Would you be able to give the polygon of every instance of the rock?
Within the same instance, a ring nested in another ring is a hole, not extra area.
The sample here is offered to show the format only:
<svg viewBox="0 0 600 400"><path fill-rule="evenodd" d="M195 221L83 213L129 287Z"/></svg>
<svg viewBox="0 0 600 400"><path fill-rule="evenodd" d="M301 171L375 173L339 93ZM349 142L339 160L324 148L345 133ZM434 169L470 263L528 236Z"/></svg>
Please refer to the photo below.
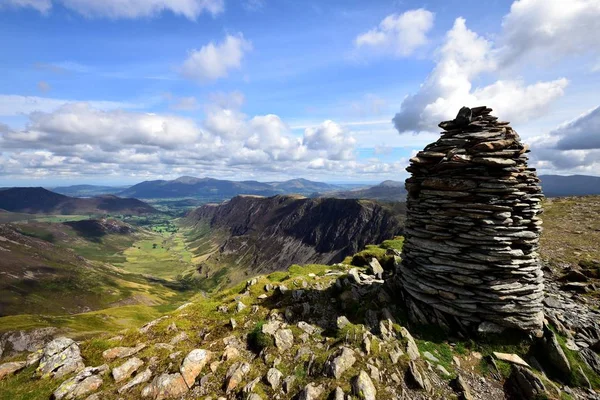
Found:
<svg viewBox="0 0 600 400"><path fill-rule="evenodd" d="M9 331L0 335L0 358L5 357L9 357L24 352L35 352L44 348L59 332L58 328L50 327L48 328L42 328L25 331Z"/></svg>
<svg viewBox="0 0 600 400"><path fill-rule="evenodd" d="M407 371L407 376L409 383L419 389L429 392L431 388L431 385L428 378L425 374L417 365L414 360L409 362L409 367Z"/></svg>
<svg viewBox="0 0 600 400"><path fill-rule="evenodd" d="M117 383L129 378L145 363L141 359L134 357L117 367L112 370L112 374L113 378Z"/></svg>
<svg viewBox="0 0 600 400"><path fill-rule="evenodd" d="M293 346L294 340L293 332L289 329L280 329L274 334L275 343L276 347L281 351L285 351L289 349Z"/></svg>
<svg viewBox="0 0 600 400"><path fill-rule="evenodd" d="M352 382L352 386L353 392L359 399L366 400L376 400L376 396L377 392L375 387L371 379L368 374L364 371L360 371L359 375L354 378Z"/></svg>
<svg viewBox="0 0 600 400"><path fill-rule="evenodd" d="M240 301L239 301L236 306L236 312L238 312L238 313L245 309L247 306L243 303Z"/></svg>
<svg viewBox="0 0 600 400"><path fill-rule="evenodd" d="M293 388L296 377L294 375L290 375L284 379L282 387L284 392L284 393L289 394Z"/></svg>
<svg viewBox="0 0 600 400"><path fill-rule="evenodd" d="M141 393L142 397L148 397L155 400L160 400L180 397L189 391L184 379L180 373L169 374L165 373L154 378L152 382L143 389Z"/></svg>
<svg viewBox="0 0 600 400"><path fill-rule="evenodd" d="M226 376L224 389L226 393L230 393L233 390L242 382L245 375L249 372L251 368L249 363L243 362L239 362L232 365L228 370Z"/></svg>
<svg viewBox="0 0 600 400"><path fill-rule="evenodd" d="M52 397L55 400L67 400L80 398L95 391L103 384L103 380L101 376L107 373L109 368L106 364L99 367L87 367L73 377L64 382L53 392Z"/></svg>
<svg viewBox="0 0 600 400"><path fill-rule="evenodd" d="M224 361L232 360L237 358L241 355L240 354L238 349L232 346L227 346L224 351L221 358Z"/></svg>
<svg viewBox="0 0 600 400"><path fill-rule="evenodd" d="M498 359L503 361L517 365L523 366L529 368L531 368L521 357L515 354L510 354L497 352L493 352L494 356Z"/></svg>
<svg viewBox="0 0 600 400"><path fill-rule="evenodd" d="M424 358L425 358L430 361L434 363L438 363L439 361L440 360L428 351L425 351L423 354Z"/></svg>
<svg viewBox="0 0 600 400"><path fill-rule="evenodd" d="M186 356L181 365L180 372L186 383L189 388L193 386L197 377L210 359L210 354L208 351L201 349L194 349Z"/></svg>
<svg viewBox="0 0 600 400"><path fill-rule="evenodd" d="M440 372L442 376L447 377L451 375L441 364L437 364L439 365L436 365L436 369Z"/></svg>
<svg viewBox="0 0 600 400"><path fill-rule="evenodd" d="M410 360L415 360L420 358L420 353L417 345L414 339L410 333L405 327L401 327L400 332L401 337L407 341L406 352L408 355Z"/></svg>
<svg viewBox="0 0 600 400"><path fill-rule="evenodd" d="M569 376L571 373L571 366L553 331L545 326L543 332L543 337L538 340L540 348L540 361L547 360L549 364L550 369L555 371L560 374L561 377Z"/></svg>
<svg viewBox="0 0 600 400"><path fill-rule="evenodd" d="M456 379L454 379L453 383L453 387L454 387L461 400L474 400L474 398L472 394L471 393L470 388L466 381L463 379L461 375L458 375Z"/></svg>
<svg viewBox="0 0 600 400"><path fill-rule="evenodd" d="M330 397L333 400L345 400L344 393L342 389L338 386Z"/></svg>
<svg viewBox="0 0 600 400"><path fill-rule="evenodd" d="M298 400L318 400L323 392L323 388L320 386L316 386L312 383L309 383L309 384L305 386L303 390L299 393Z"/></svg>
<svg viewBox="0 0 600 400"><path fill-rule="evenodd" d="M334 357L330 360L326 362L325 366L325 370L328 375L337 378L335 379L340 379L343 373L352 367L356 361L356 359L354 356L354 351L346 347L342 347L341 349L337 351Z"/></svg>
<svg viewBox="0 0 600 400"><path fill-rule="evenodd" d="M373 257L369 262L369 272L373 275L378 279L382 279L383 277L384 270L377 259Z"/></svg>
<svg viewBox="0 0 600 400"><path fill-rule="evenodd" d="M336 324L336 325L338 329L342 329L348 325L350 324L350 322L347 317L342 315L342 316L337 317Z"/></svg>
<svg viewBox="0 0 600 400"><path fill-rule="evenodd" d="M600 356L597 354L592 350L588 348L585 348L580 351L581 357L590 367L595 373L600 375Z"/></svg>
<svg viewBox="0 0 600 400"><path fill-rule="evenodd" d="M262 400L262 399L259 395L254 393L250 393L248 397L247 396L247 400Z"/></svg>
<svg viewBox="0 0 600 400"><path fill-rule="evenodd" d="M118 389L118 393L121 394L125 393L134 387L147 382L151 379L152 375L152 371L148 368L142 372L136 375L133 379L123 386Z"/></svg>
<svg viewBox="0 0 600 400"><path fill-rule="evenodd" d="M143 334L147 334L152 328L162 321L167 319L170 317L168 316L163 316L150 322L142 326L139 330L139 332Z"/></svg>
<svg viewBox="0 0 600 400"><path fill-rule="evenodd" d="M176 344L189 339L189 338L186 332L184 331L182 331L171 339L169 343L172 345L176 345Z"/></svg>
<svg viewBox="0 0 600 400"><path fill-rule="evenodd" d="M314 326L303 321L299 321L297 324L298 327L306 333L310 335L314 334L316 332L317 328Z"/></svg>
<svg viewBox="0 0 600 400"><path fill-rule="evenodd" d="M26 367L28 362L24 361L20 361L18 362L11 362L0 365L0 380L1 380L8 376L16 373L20 371Z"/></svg>
<svg viewBox="0 0 600 400"><path fill-rule="evenodd" d="M507 381L508 384L511 385L519 397L525 400L531 400L536 398L540 398L546 393L546 389L542 381L534 373L527 369L513 364L512 372Z"/></svg>
<svg viewBox="0 0 600 400"><path fill-rule="evenodd" d="M69 374L83 370L85 367L80 352L79 346L72 339L61 337L53 340L46 345L38 367L35 373L43 378L60 378Z"/></svg>
<svg viewBox="0 0 600 400"><path fill-rule="evenodd" d="M279 387L281 379L282 379L283 375L278 369L274 368L270 368L267 372L266 376L266 380L272 388L274 390L275 390Z"/></svg>
<svg viewBox="0 0 600 400"><path fill-rule="evenodd" d="M134 347L117 347L105 350L102 354L104 359L110 361L116 359L129 357L137 353L146 347L146 343L141 343Z"/></svg>

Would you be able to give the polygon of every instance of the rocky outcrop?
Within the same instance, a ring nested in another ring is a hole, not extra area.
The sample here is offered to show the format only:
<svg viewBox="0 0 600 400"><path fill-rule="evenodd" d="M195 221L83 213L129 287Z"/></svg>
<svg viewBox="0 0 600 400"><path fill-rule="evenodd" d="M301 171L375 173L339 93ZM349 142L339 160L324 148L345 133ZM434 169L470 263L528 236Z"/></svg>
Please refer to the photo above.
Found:
<svg viewBox="0 0 600 400"><path fill-rule="evenodd" d="M55 400L68 400L81 398L95 391L103 384L103 380L102 376L109 372L109 368L106 364L98 367L88 367L73 377L64 382L53 392L52 399Z"/></svg>
<svg viewBox="0 0 600 400"><path fill-rule="evenodd" d="M47 344L39 361L39 365L36 371L37 375L43 378L60 378L72 373L82 370L85 366L80 351L78 344L71 339L64 337L60 337Z"/></svg>
<svg viewBox="0 0 600 400"><path fill-rule="evenodd" d="M0 357L11 356L23 352L33 352L41 349L49 342L50 342L59 331L57 328L50 327L48 328L42 328L25 331L11 331L3 333L0 337Z"/></svg>
<svg viewBox="0 0 600 400"><path fill-rule="evenodd" d="M527 148L507 122L499 122L486 107L467 108L463 106L455 120L439 123L443 131L441 138L416 155L407 169L412 175L406 182L408 193L407 212L401 278L412 318L421 323L458 324L470 331L497 332L506 327L528 330L540 330L542 326L543 277L537 251L541 224L539 217L543 195L534 169L527 167Z"/></svg>
<svg viewBox="0 0 600 400"><path fill-rule="evenodd" d="M244 266L254 273L258 272L263 273L287 268L292 264L309 264L313 263L326 264L338 262L362 249L366 244L379 243L401 233L403 217L373 201L324 198L312 199L295 196L278 196L266 198L254 196L238 196L225 203L218 205L205 205L191 212L185 219L186 225L202 229L210 225L213 241L219 241L220 245L216 253L212 254L206 262L207 268L212 264L219 265L235 262L237 268Z"/></svg>

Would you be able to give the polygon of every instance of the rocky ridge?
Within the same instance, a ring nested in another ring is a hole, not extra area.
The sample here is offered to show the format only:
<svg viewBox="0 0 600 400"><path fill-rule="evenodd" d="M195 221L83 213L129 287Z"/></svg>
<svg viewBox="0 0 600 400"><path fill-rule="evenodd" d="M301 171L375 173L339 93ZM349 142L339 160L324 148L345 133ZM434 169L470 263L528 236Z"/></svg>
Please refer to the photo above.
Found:
<svg viewBox="0 0 600 400"><path fill-rule="evenodd" d="M484 106L472 108L463 107L454 120L438 124L444 130L440 138L415 156L407 170L413 175L405 181L408 192L407 210L401 279L412 318L422 324L435 323L444 326L456 325L464 331L498 331L506 327L541 332L543 320L543 275L538 255L538 245L541 226L542 198L540 183L534 168L527 168L528 147L521 143L519 136L506 122L497 121L490 108Z"/></svg>
<svg viewBox="0 0 600 400"><path fill-rule="evenodd" d="M0 367L0 392L8 387L2 385L18 379L21 385L46 385L38 398L71 399L251 399L425 399L532 399L536 398L577 399L599 399L600 375L594 370L598 356L594 312L581 305L575 296L562 295L552 287L544 302L554 306L543 337L538 339L524 338L488 345L462 340L458 335L438 330L432 333L410 324L403 307L392 300L397 287L396 272L400 265L399 249L388 249L385 257L393 258L395 266L390 266L383 256L362 267L345 264L314 266L256 277L231 289L187 303L175 311L136 329L130 329L112 337L106 335L77 343L64 337L49 342L41 351L8 359ZM551 369L561 364L569 370L559 373ZM570 340L574 341L580 350L570 350ZM562 327L557 330L554 320L562 320ZM569 314L569 309L582 315L577 318ZM52 358L60 362L47 363Z"/></svg>

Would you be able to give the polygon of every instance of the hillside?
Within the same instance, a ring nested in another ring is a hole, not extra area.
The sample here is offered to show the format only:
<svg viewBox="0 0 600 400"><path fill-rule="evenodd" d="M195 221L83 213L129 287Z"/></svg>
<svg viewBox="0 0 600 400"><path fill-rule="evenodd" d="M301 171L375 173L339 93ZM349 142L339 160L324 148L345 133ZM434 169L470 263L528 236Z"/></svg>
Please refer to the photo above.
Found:
<svg viewBox="0 0 600 400"><path fill-rule="evenodd" d="M288 269L258 276L233 287L208 294L199 294L174 311L146 319L121 331L110 325L105 331L76 343L63 336L76 336L76 332L9 332L0 337L0 346L4 344L4 379L0 379L0 399L26 399L69 398L70 393L78 393L82 398L95 393L91 399L185 399L210 398L338 400L348 398L370 400L386 399L593 400L600 394L599 314L589 293L580 292L580 286L568 287L570 280L549 274L544 302L548 324L541 338L512 331L500 333L489 332L475 338L466 338L460 332L411 324L399 296L394 267L380 272L356 262L374 256L380 265L397 264L403 241L395 240L372 246L340 264L293 266ZM590 220L583 233L596 230L598 196L547 202L547 219L555 219L561 223L548 224L547 237L550 241L542 246L542 256L552 264L555 253L548 253L549 247L559 245L562 220L585 209ZM593 244L597 238L571 232L581 237L578 244L567 241L563 245L584 259L597 257ZM0 319L0 332L14 328L14 319L8 317ZM29 345L28 349L16 350L17 337ZM83 318L94 318L88 313L73 318L86 328ZM590 288L598 278L588 278ZM48 345L53 336L61 337ZM46 379L37 379L46 372Z"/></svg>
<svg viewBox="0 0 600 400"><path fill-rule="evenodd" d="M255 181L233 181L208 178L198 178L185 176L174 180L159 180L142 182L118 193L121 196L147 199L174 198L201 198L208 202L218 202L229 199L238 195L250 195L271 196L279 194L309 194L317 190L331 190L337 187L328 184L299 179L282 182L273 182L267 183Z"/></svg>
<svg viewBox="0 0 600 400"><path fill-rule="evenodd" d="M341 191L332 191L314 194L313 197L330 197L342 199L367 199L383 201L404 201L407 193L404 186L404 182L401 182L388 180L374 186Z"/></svg>
<svg viewBox="0 0 600 400"><path fill-rule="evenodd" d="M90 197L102 195L115 194L124 190L128 188L128 186L111 186L89 185L70 185L72 186L53 187L48 189L56 193L57 193L73 197Z"/></svg>
<svg viewBox="0 0 600 400"><path fill-rule="evenodd" d="M23 187L21 188L10 188L0 191L0 208L11 212L30 213L71 215L84 214L108 214L113 213L139 215L159 212L149 205L139 200L131 198L122 198L110 195L101 196L90 198L74 198L55 193L40 187Z"/></svg>
<svg viewBox="0 0 600 400"><path fill-rule="evenodd" d="M310 199L297 196L276 196L268 198L252 196L238 196L228 202L218 205L205 205L189 213L183 223L193 230L189 235L198 255L206 254L199 267L200 272L215 283L224 279L236 282L247 276L284 269L292 264L335 263L356 252L371 243L378 243L401 233L403 216L372 201L333 199Z"/></svg>

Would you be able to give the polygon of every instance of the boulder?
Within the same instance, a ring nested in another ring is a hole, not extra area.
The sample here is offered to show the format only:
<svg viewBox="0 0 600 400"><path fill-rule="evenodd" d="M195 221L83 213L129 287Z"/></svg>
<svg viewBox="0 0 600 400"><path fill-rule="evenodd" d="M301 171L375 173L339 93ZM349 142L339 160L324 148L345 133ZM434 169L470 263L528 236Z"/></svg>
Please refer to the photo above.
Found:
<svg viewBox="0 0 600 400"><path fill-rule="evenodd" d="M59 333L59 329L52 327L42 328L25 331L9 331L0 335L0 358L12 356L24 352L34 352L44 348L46 344L53 340L55 336Z"/></svg>
<svg viewBox="0 0 600 400"><path fill-rule="evenodd" d="M511 374L508 379L507 383L512 387L518 397L525 400L530 400L540 398L546 393L546 389L541 379L528 369L517 365L513 365Z"/></svg>
<svg viewBox="0 0 600 400"><path fill-rule="evenodd" d="M309 383L309 384L305 386L298 396L298 400L318 400L323 392L323 388L321 386L317 386L313 383Z"/></svg>
<svg viewBox="0 0 600 400"><path fill-rule="evenodd" d="M113 378L117 383L127 379L131 377L144 363L141 359L134 357L117 367L113 368L112 373Z"/></svg>
<svg viewBox="0 0 600 400"><path fill-rule="evenodd" d="M281 351L285 351L289 349L293 346L294 341L294 337L293 332L289 329L280 329L274 334L275 343L276 347Z"/></svg>
<svg viewBox="0 0 600 400"><path fill-rule="evenodd" d="M538 340L538 343L540 347L540 361L545 360L548 362L548 369L557 373L559 377L564 378L568 377L571 373L571 366L563 350L559 344L555 334L552 330L544 326L543 337Z"/></svg>
<svg viewBox="0 0 600 400"><path fill-rule="evenodd" d="M352 388L353 392L359 399L364 400L376 400L376 396L377 392L375 387L371 379L368 374L364 371L360 371L359 375L355 377L352 381Z"/></svg>
<svg viewBox="0 0 600 400"><path fill-rule="evenodd" d="M152 382L143 389L141 393L142 397L148 397L154 400L160 400L180 397L188 392L188 387L180 373L176 373L172 374L163 374L154 378Z"/></svg>
<svg viewBox="0 0 600 400"><path fill-rule="evenodd" d="M373 257L369 262L369 272L373 275L378 279L383 279L384 268L383 270L383 268L377 259Z"/></svg>
<svg viewBox="0 0 600 400"><path fill-rule="evenodd" d="M147 382L151 379L152 375L152 371L148 368L142 372L138 374L131 380L126 384L118 389L118 393L121 394L125 393L134 387Z"/></svg>
<svg viewBox="0 0 600 400"><path fill-rule="evenodd" d="M325 370L326 374L337 379L340 379L344 372L351 368L354 364L356 362L355 353L351 348L343 347L337 351L334 357L330 360L326 362L325 366Z"/></svg>
<svg viewBox="0 0 600 400"><path fill-rule="evenodd" d="M224 388L225 392L229 393L235 389L243 380L245 375L250 371L251 367L249 363L245 362L239 362L232 365L228 370L226 376Z"/></svg>
<svg viewBox="0 0 600 400"><path fill-rule="evenodd" d="M282 380L283 375L278 369L274 368L270 368L267 372L266 376L266 380L269 384L273 390L277 390L280 384L281 378Z"/></svg>
<svg viewBox="0 0 600 400"><path fill-rule="evenodd" d="M180 372L186 383L190 389L194 384L196 379L204 367L210 359L210 354L207 350L199 349L194 349L186 356L181 365Z"/></svg>
<svg viewBox="0 0 600 400"><path fill-rule="evenodd" d="M64 400L76 399L95 392L103 383L103 379L102 376L108 373L109 369L108 365L103 365L99 367L87 367L73 377L65 381L53 392L52 397L55 400Z"/></svg>
<svg viewBox="0 0 600 400"><path fill-rule="evenodd" d="M48 343L45 347L36 372L37 375L43 378L60 378L69 374L83 370L85 367L78 344L71 339L65 337L61 337L55 339Z"/></svg>
<svg viewBox="0 0 600 400"><path fill-rule="evenodd" d="M117 347L105 350L102 354L103 358L108 361L123 358L129 357L137 353L146 347L146 343L141 343L134 347Z"/></svg>
<svg viewBox="0 0 600 400"><path fill-rule="evenodd" d="M26 367L28 362L24 361L20 361L18 362L13 362L5 363L0 365L0 380L1 380L8 376L16 373L20 371Z"/></svg>

